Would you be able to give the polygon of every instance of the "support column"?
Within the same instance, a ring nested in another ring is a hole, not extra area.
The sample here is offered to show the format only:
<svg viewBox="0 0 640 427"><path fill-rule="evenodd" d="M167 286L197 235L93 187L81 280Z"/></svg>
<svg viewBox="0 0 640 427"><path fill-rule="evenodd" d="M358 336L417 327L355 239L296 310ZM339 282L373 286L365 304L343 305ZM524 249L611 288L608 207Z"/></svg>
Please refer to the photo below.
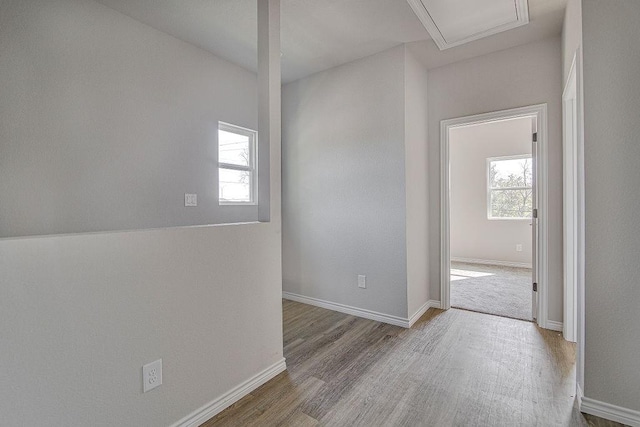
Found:
<svg viewBox="0 0 640 427"><path fill-rule="evenodd" d="M264 222L277 221L276 228L280 233L281 215L281 79L280 59L281 55L280 46L280 0L257 0L258 18L258 151L258 170L269 170L268 180L263 173L258 185L259 221Z"/></svg>

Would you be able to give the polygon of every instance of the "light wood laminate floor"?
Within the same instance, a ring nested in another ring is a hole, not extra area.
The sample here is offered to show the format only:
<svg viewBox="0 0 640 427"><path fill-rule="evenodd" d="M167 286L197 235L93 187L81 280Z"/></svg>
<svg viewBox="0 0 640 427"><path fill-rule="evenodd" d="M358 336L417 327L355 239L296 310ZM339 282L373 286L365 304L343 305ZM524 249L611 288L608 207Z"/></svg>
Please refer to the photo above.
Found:
<svg viewBox="0 0 640 427"><path fill-rule="evenodd" d="M445 311L430 309L410 330L289 301L284 301L284 351L288 369L203 425L207 427L222 426L587 426L609 426L620 425L593 417L585 418L574 406L574 345L564 341L558 333L537 328L533 323L455 309Z"/></svg>

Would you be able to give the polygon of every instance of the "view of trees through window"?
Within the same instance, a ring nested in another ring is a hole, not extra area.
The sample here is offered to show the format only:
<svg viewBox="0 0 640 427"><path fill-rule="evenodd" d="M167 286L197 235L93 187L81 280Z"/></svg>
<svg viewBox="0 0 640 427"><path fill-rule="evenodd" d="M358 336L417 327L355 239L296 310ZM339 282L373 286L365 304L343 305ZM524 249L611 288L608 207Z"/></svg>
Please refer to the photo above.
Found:
<svg viewBox="0 0 640 427"><path fill-rule="evenodd" d="M225 124L220 124L218 134L219 188L219 198L221 202L234 203L252 203L254 191L255 160L253 154L255 147L255 132Z"/></svg>
<svg viewBox="0 0 640 427"><path fill-rule="evenodd" d="M531 218L532 212L532 158L528 156L521 156L514 158L488 159L488 198L489 205L488 218Z"/></svg>

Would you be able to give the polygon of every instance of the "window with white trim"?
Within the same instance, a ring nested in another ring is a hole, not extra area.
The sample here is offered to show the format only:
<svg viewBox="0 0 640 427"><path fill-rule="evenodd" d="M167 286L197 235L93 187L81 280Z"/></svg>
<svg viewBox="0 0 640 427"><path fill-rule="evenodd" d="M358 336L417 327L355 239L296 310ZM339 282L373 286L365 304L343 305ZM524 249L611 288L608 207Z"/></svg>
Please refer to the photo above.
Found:
<svg viewBox="0 0 640 427"><path fill-rule="evenodd" d="M219 194L219 205L230 205L257 204L257 173L256 168L257 132L252 130L233 125L227 123L219 122L218 131L218 172Z"/></svg>
<svg viewBox="0 0 640 427"><path fill-rule="evenodd" d="M487 213L488 219L530 219L532 215L532 159L531 155L490 158L487 159Z"/></svg>

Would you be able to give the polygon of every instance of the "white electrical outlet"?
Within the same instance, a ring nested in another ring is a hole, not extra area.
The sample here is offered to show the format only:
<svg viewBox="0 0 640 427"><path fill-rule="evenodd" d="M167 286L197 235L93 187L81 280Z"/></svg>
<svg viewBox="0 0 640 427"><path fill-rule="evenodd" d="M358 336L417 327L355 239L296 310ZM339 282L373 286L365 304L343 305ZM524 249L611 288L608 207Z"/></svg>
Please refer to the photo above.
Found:
<svg viewBox="0 0 640 427"><path fill-rule="evenodd" d="M143 380L143 392L147 392L161 385L162 383L162 359L160 359L143 366L142 370Z"/></svg>
<svg viewBox="0 0 640 427"><path fill-rule="evenodd" d="M197 207L197 194L193 194L185 193L185 207Z"/></svg>
<svg viewBox="0 0 640 427"><path fill-rule="evenodd" d="M521 244L516 244L516 251L518 252L522 252L523 250L523 245Z"/></svg>
<svg viewBox="0 0 640 427"><path fill-rule="evenodd" d="M358 275L358 287L361 288L366 288L366 276L364 275Z"/></svg>

